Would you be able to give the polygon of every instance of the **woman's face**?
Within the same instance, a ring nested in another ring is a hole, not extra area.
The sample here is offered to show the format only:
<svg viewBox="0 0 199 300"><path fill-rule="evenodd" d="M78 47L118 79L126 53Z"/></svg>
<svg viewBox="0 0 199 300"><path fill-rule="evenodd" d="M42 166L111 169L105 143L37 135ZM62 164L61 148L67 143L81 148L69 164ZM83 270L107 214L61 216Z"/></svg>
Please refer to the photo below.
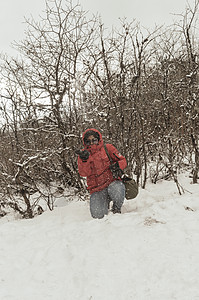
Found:
<svg viewBox="0 0 199 300"><path fill-rule="evenodd" d="M86 139L85 143L86 145L90 145L94 144L97 145L98 143L98 139L96 138L92 135L91 135Z"/></svg>

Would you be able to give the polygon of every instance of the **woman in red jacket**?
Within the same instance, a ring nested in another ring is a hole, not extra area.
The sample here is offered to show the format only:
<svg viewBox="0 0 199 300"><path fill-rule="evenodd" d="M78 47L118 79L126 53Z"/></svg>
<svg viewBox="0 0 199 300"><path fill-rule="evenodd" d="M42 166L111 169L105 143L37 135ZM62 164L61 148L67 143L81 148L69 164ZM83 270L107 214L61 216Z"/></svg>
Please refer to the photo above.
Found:
<svg viewBox="0 0 199 300"><path fill-rule="evenodd" d="M87 187L91 195L90 198L90 208L91 214L93 218L103 218L108 212L109 201L113 201L113 205L112 210L113 213L121 213L121 208L124 201L125 193L125 187L119 176L119 174L127 165L126 159L124 158L112 144L106 144L107 149L110 156L113 162L111 163L105 151L101 133L97 130L93 128L86 130L83 134L83 139L84 149L78 152L78 167L80 176L87 178Z"/></svg>

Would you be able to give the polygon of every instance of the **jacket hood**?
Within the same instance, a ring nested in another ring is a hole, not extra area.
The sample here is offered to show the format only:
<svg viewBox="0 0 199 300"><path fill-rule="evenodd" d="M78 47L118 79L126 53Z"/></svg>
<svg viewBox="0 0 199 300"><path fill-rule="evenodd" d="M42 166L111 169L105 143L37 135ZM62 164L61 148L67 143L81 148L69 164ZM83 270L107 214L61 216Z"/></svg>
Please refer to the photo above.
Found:
<svg viewBox="0 0 199 300"><path fill-rule="evenodd" d="M88 149L88 150L93 148L94 151L94 148L98 148L98 149L102 147L103 146L103 142L102 135L97 129L93 128L90 128L88 129L84 132L82 136L83 142L84 147ZM99 141L98 145L91 145L89 146L85 145L84 139L87 132L88 133L90 131L92 131L98 134L99 136Z"/></svg>

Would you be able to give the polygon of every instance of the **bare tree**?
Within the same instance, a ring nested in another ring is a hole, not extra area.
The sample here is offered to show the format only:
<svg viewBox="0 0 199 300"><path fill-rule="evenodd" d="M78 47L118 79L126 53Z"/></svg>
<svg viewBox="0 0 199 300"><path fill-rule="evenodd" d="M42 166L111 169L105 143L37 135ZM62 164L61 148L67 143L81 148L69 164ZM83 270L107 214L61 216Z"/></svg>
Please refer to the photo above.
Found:
<svg viewBox="0 0 199 300"><path fill-rule="evenodd" d="M29 218L34 215L31 196L35 191L48 202L50 209L53 208L54 195L51 186L51 182L73 186L79 190L85 186L77 171L77 164L74 150L81 145L81 132L91 126L100 129L105 139L116 145L126 157L128 161L128 172L137 175L137 180L144 189L149 176L155 184L159 178L173 178L181 194L182 190L177 178L177 172L185 163L185 157L193 168L193 182L197 182L199 166L198 151L198 114L199 110L198 99L198 57L197 40L198 0L192 10L189 5L184 15L180 15L181 20L170 28L156 28L152 31L145 30L135 21L129 23L122 19L120 27L107 31L97 16L88 21L86 14L79 5L73 5L72 1L47 0L45 14L38 23L31 19L26 20L27 28L24 39L15 45L21 55L17 59L5 57L1 72L4 87L1 91L0 111L4 121L0 129L2 156L0 182L3 188L8 183L4 191L12 197L12 190L24 197L25 213ZM47 192L43 192L39 182L46 187ZM24 215L24 209L18 206L18 211Z"/></svg>
<svg viewBox="0 0 199 300"><path fill-rule="evenodd" d="M2 107L7 125L11 131L6 130L6 134L10 134L10 142L14 144L12 161L13 165L12 176L14 176L26 203L29 198L27 189L22 186L28 184L35 186L38 180L47 182L56 178L66 184L78 187L83 187L82 182L77 175L76 157L74 157L74 148L79 142L80 133L79 117L77 112L79 108L77 83L83 75L83 61L87 54L89 48L95 38L95 31L96 21L94 17L91 21L86 20L86 15L79 5L73 5L71 1L64 2L58 1L46 1L46 14L39 23L32 20L26 20L27 28L24 40L15 45L21 54L21 59L4 58L3 74L6 87L1 96L6 100L6 106ZM53 175L49 179L49 174ZM20 170L16 171L21 165Z"/></svg>

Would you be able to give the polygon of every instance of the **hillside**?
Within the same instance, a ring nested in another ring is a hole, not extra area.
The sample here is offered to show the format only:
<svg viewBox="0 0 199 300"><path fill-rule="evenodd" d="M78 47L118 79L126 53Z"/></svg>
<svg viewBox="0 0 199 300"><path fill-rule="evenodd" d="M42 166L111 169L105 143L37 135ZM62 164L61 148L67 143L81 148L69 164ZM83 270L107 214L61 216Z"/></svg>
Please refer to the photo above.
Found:
<svg viewBox="0 0 199 300"><path fill-rule="evenodd" d="M198 184L192 185L187 173L178 177L181 184L186 191L181 197L178 193L175 184L171 181L162 181L154 185L148 184L146 190L141 190L138 197L134 200L126 201L123 207L121 216L110 214L102 220L94 220L90 216L88 203L77 199L62 206L57 201L57 208L52 212L46 212L36 218L28 220L21 220L9 215L0 219L0 269L0 300L119 300L199 300L199 294L199 204L199 189Z"/></svg>

